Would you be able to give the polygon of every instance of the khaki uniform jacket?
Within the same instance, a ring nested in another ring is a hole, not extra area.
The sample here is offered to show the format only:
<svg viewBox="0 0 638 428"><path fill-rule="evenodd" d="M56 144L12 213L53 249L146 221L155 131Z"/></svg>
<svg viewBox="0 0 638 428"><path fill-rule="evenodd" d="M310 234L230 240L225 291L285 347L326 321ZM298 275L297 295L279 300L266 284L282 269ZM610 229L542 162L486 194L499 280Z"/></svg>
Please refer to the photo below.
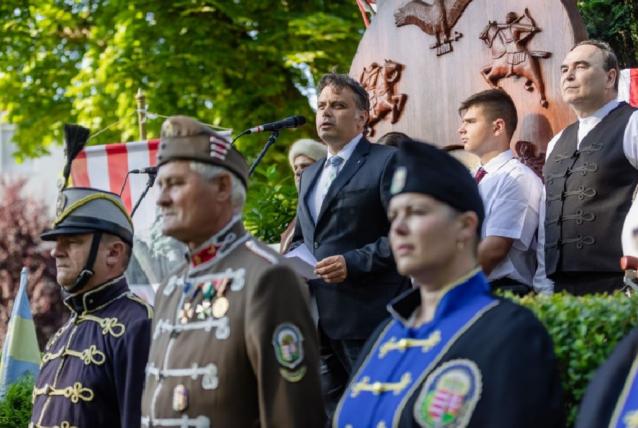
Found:
<svg viewBox="0 0 638 428"><path fill-rule="evenodd" d="M159 287L155 300L156 313L142 404L142 427L323 427L324 415L320 389L318 340L308 307L308 295L301 280L287 267L281 264L277 254L250 236L243 228L240 217L234 217L227 227L190 254L190 260Z"/></svg>

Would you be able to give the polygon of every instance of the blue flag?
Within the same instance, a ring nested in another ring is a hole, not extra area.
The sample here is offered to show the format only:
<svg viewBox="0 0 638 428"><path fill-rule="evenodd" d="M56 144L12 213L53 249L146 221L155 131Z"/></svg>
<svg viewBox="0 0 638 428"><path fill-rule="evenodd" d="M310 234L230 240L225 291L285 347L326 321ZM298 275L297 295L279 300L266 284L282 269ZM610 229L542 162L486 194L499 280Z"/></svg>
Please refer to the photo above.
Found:
<svg viewBox="0 0 638 428"><path fill-rule="evenodd" d="M25 374L32 374L35 378L38 374L40 363L40 353L37 341L35 327L32 316L27 295L28 275L28 270L25 266L21 271L20 284L9 321L8 332L4 342L0 364L0 397L4 396L10 385L14 383Z"/></svg>

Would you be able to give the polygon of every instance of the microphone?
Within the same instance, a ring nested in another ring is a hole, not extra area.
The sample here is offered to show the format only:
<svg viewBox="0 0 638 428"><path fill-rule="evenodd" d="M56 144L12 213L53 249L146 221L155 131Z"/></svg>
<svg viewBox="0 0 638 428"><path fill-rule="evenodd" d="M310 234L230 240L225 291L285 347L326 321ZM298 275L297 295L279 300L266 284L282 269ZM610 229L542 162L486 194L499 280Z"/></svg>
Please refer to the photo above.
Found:
<svg viewBox="0 0 638 428"><path fill-rule="evenodd" d="M154 166L144 168L140 169L134 169L129 171L129 174L143 174L156 175L158 170L158 167Z"/></svg>
<svg viewBox="0 0 638 428"><path fill-rule="evenodd" d="M281 129L288 128L296 128L303 125L307 122L304 116L299 115L297 116L292 116L275 122L263 124L249 129L243 132L242 134L248 134L261 132L266 131L277 131Z"/></svg>

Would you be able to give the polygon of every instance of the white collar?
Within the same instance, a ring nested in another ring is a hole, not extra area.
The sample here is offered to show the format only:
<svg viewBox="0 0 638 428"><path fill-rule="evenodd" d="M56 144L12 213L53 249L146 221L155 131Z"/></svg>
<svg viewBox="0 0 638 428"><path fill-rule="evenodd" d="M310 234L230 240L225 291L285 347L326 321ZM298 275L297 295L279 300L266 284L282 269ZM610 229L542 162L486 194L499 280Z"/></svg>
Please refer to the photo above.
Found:
<svg viewBox="0 0 638 428"><path fill-rule="evenodd" d="M324 164L324 168L329 164L329 160L334 156L338 156L343 159L342 166L346 163L353 153L362 137L362 133L358 134L352 139L337 153L333 155L328 152L325 163Z"/></svg>
<svg viewBox="0 0 638 428"><path fill-rule="evenodd" d="M594 122L596 123L600 121L606 116L615 108L621 103L616 99L610 101L603 106L591 115L584 118L579 118L579 124L585 125Z"/></svg>
<svg viewBox="0 0 638 428"><path fill-rule="evenodd" d="M483 169L488 173L496 171L504 165L514 157L513 152L509 149L503 152L502 152L495 157L490 160L484 165L482 165Z"/></svg>

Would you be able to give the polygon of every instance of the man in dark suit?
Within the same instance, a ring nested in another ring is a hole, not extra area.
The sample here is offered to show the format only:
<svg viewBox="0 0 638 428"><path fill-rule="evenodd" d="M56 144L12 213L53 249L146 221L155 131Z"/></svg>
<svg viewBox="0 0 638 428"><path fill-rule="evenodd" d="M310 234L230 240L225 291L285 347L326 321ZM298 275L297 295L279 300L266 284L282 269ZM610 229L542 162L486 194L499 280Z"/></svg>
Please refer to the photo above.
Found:
<svg viewBox="0 0 638 428"><path fill-rule="evenodd" d="M328 415L331 416L351 373L352 367L365 341L380 322L386 317L385 305L408 286L408 281L397 273L387 237L390 225L386 216L395 148L372 144L362 135L368 119L369 102L368 95L358 82L346 75L332 73L323 76L317 88L318 98L316 125L318 135L328 148L328 154L304 171L301 178L298 211L298 222L291 247L305 244L318 261L315 269L319 279L309 281L316 302L319 316L318 325L321 341L322 387Z"/></svg>

